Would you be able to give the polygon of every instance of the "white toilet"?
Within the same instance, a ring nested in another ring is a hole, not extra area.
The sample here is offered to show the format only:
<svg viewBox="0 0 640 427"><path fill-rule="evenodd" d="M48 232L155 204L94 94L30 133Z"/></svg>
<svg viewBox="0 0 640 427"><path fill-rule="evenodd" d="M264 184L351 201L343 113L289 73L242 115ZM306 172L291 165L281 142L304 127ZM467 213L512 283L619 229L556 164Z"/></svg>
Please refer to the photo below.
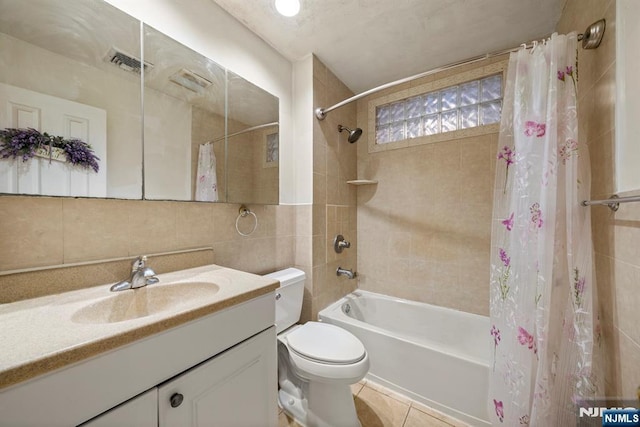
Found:
<svg viewBox="0 0 640 427"><path fill-rule="evenodd" d="M351 333L337 326L324 323L311 321L302 325L296 324L300 317L303 299L305 275L303 271L293 268L288 268L265 276L280 281L281 285L276 291L276 328L278 336L278 366L279 388L278 396L279 404L296 422L305 427L361 427L356 412L350 386L365 377L369 367L369 357L361 341Z"/></svg>

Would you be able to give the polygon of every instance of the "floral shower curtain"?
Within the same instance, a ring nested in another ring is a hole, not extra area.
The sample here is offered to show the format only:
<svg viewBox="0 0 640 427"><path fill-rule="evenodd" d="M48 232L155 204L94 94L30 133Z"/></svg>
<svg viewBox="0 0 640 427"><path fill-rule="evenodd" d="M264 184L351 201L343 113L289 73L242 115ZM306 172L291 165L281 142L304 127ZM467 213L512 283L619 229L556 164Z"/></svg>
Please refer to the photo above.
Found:
<svg viewBox="0 0 640 427"><path fill-rule="evenodd" d="M525 425L538 426L575 425L577 416L576 401L595 397L602 392L602 378L598 369L599 327L597 323L596 294L590 222L590 209L579 205L580 200L589 199L590 183L588 150L577 134L577 66L576 33L557 35L529 50L523 48L511 54L505 86L494 195L491 265L490 304L492 361L489 396L489 414L493 425Z"/></svg>
<svg viewBox="0 0 640 427"><path fill-rule="evenodd" d="M199 146L199 155L198 159L196 180L195 201L209 201L214 202L218 201L217 174L216 156L215 156L213 143L207 143Z"/></svg>

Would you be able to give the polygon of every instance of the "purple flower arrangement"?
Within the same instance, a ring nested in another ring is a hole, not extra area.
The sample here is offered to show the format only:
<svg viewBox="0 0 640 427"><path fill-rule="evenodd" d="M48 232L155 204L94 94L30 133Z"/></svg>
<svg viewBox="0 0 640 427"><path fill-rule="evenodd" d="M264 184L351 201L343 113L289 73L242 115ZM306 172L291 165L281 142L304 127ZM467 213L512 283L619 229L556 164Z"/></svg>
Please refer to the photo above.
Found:
<svg viewBox="0 0 640 427"><path fill-rule="evenodd" d="M25 129L7 128L0 131L0 158L20 158L25 162L35 156L37 148L47 147L59 148L63 150L69 163L88 169L91 169L97 173L99 170L98 158L89 144L75 138L65 139L63 137L50 135L46 132L42 133L32 128Z"/></svg>

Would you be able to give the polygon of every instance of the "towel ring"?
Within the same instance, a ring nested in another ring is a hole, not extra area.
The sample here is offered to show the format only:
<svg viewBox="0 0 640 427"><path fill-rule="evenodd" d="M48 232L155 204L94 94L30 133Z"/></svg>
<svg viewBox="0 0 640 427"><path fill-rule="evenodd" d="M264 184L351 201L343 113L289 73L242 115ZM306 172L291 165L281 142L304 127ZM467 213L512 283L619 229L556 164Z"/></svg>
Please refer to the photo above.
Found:
<svg viewBox="0 0 640 427"><path fill-rule="evenodd" d="M239 209L239 214L237 218L235 223L236 231L241 235L246 237L250 235L257 229L258 223L258 219L255 213L249 210L245 205L241 205ZM239 222L240 218L243 218L251 214L254 218L255 223L251 231L247 233L243 233L239 228Z"/></svg>

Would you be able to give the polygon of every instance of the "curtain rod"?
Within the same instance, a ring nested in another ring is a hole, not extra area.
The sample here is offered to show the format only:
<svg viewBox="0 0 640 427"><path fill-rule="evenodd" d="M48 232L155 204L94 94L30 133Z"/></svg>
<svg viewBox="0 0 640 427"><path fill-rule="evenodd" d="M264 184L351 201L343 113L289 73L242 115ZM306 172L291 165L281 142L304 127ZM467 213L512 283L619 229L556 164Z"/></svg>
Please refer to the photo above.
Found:
<svg viewBox="0 0 640 427"><path fill-rule="evenodd" d="M245 133L257 130L268 127L276 126L280 125L278 121L274 122L258 125L248 128L242 130L237 132L208 141L200 145L205 145L210 143L214 143L218 141Z"/></svg>
<svg viewBox="0 0 640 427"><path fill-rule="evenodd" d="M640 196L630 196L621 198L614 194L611 198L602 200L585 200L581 202L581 205L585 207L595 205L606 205L614 212L618 210L620 203L640 202Z"/></svg>
<svg viewBox="0 0 640 427"><path fill-rule="evenodd" d="M445 71L461 66L477 62L516 51L524 46L527 50L539 42L537 40L515 46L511 48L493 52L448 64L434 69L391 82L374 88L353 96L330 107L326 108L319 107L315 109L314 113L318 120L323 120L329 112L333 110L385 89L440 72ZM578 34L578 40L582 42L583 49L593 49L598 47L602 39L605 28L605 20L602 19L595 22L588 27L584 33Z"/></svg>

